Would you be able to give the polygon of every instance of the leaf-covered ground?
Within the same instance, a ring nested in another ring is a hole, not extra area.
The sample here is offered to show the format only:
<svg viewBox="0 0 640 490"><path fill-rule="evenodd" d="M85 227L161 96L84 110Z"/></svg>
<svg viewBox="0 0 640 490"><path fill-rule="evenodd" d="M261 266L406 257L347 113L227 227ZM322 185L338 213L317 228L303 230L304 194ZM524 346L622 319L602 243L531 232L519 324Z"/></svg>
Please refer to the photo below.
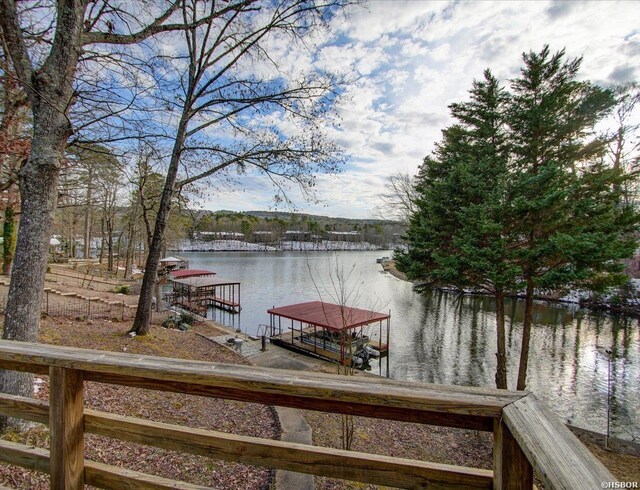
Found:
<svg viewBox="0 0 640 490"><path fill-rule="evenodd" d="M262 405L236 402L203 397L124 387L88 382L85 391L85 406L96 410L193 427L267 438L277 438L279 434L273 408ZM265 488L270 483L271 472L266 469L173 452L97 436L85 434L85 456L89 459L181 481L229 490ZM195 331L183 332L154 326L149 336L131 338L125 335L130 323L97 320L86 322L57 318L43 319L40 338L42 342L69 346L238 364L246 363L240 356L197 335ZM0 465L0 484L22 489L42 489L50 487L47 476L15 467ZM44 447L48 446L48 428L37 424L25 433L5 435L8 439ZM37 398L47 399L49 379L42 377L37 382ZM200 326L195 329L209 336L217 333L213 327Z"/></svg>
<svg viewBox="0 0 640 490"><path fill-rule="evenodd" d="M427 461L490 469L492 462L492 435L481 431L460 430L417 424L358 417L353 417L354 429L354 441L352 449L356 451ZM304 411L304 417L313 429L313 443L319 445L340 448L342 429L341 416L316 412ZM316 488L324 490L343 489L369 489L380 488L374 485L347 482L342 480L315 477Z"/></svg>

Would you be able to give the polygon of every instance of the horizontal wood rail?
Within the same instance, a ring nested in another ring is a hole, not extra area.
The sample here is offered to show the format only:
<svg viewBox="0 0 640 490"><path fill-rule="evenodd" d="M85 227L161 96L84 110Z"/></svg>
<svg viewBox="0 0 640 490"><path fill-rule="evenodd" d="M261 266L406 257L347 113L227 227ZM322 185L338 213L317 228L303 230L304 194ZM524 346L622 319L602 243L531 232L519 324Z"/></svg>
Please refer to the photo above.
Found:
<svg viewBox="0 0 640 490"><path fill-rule="evenodd" d="M243 463L299 472L312 472L317 475L354 480L382 485L391 485L413 488L429 483L446 483L454 477L469 488L492 488L492 471L458 467L450 465L422 462L390 457L237 435L207 430L190 428L90 410L84 410L84 428L87 432L131 442L149 445L165 449ZM13 416L22 413L24 419L48 424L50 410L45 402L7 395L0 395L0 412Z"/></svg>
<svg viewBox="0 0 640 490"><path fill-rule="evenodd" d="M207 487L180 482L135 471L90 461L84 461L84 475L85 483L101 488L121 488L146 490L150 489L167 490L172 489L195 490L210 490ZM49 451L7 441L0 440L0 454L4 462L41 472L50 473L50 460Z"/></svg>
<svg viewBox="0 0 640 490"><path fill-rule="evenodd" d="M533 488L533 467L548 488L600 488L601 483L615 480L548 408L529 393L404 382L376 378L350 377L172 359L2 340L0 344L0 368L51 375L50 408L47 402L0 394L0 413L51 425L51 452L0 441L0 460L52 474L52 488L79 488L85 483L104 488L203 488L83 460L83 431L127 441L224 460L403 488ZM494 433L494 470L488 471L237 435L185 427L82 409L83 381L94 381L237 400L403 421L490 431Z"/></svg>

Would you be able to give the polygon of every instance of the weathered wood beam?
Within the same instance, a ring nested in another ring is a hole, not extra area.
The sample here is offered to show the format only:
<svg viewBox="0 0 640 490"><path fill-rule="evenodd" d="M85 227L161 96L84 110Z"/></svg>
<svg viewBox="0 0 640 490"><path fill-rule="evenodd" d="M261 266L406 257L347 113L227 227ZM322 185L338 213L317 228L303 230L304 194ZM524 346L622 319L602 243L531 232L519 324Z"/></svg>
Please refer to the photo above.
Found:
<svg viewBox="0 0 640 490"><path fill-rule="evenodd" d="M143 473L128 469L104 464L91 461L85 461L85 470L86 480L88 484L101 488L112 489L118 489L125 488L128 490L214 490L211 487L196 485Z"/></svg>
<svg viewBox="0 0 640 490"><path fill-rule="evenodd" d="M84 421L83 406L84 398L83 379L81 371L52 366L50 366L50 391L49 426L50 430L51 486L52 490L61 490L80 489L84 488Z"/></svg>
<svg viewBox="0 0 640 490"><path fill-rule="evenodd" d="M0 393L0 414L49 425L49 404L45 401L18 396Z"/></svg>
<svg viewBox="0 0 640 490"><path fill-rule="evenodd" d="M263 439L179 426L100 412L88 409L84 416L86 432L137 443L229 461L235 461L274 468L403 488L456 488L462 486L468 488L491 488L493 475L492 471L440 464L320 447ZM25 419L38 421L46 420L48 409L44 402L6 395L0 395L0 413L17 413L19 408L25 408Z"/></svg>
<svg viewBox="0 0 640 490"><path fill-rule="evenodd" d="M33 374L47 375L48 377L49 371L49 365L45 364L38 365L40 364L18 362L9 360L5 360L0 358L0 369L12 370L17 371L35 373Z"/></svg>
<svg viewBox="0 0 640 490"><path fill-rule="evenodd" d="M213 490L208 487L201 486L168 479L135 471L86 460L84 463L85 483L101 488L125 488L135 490ZM0 440L0 461L10 464L19 466L43 473L50 473L50 459L48 451L8 441Z"/></svg>
<svg viewBox="0 0 640 490"><path fill-rule="evenodd" d="M85 417L85 425L87 432L176 451L190 453L213 458L317 475L401 488L492 488L493 475L492 471L442 464L432 463L316 446L236 435L144 420L87 410Z"/></svg>
<svg viewBox="0 0 640 490"><path fill-rule="evenodd" d="M18 466L39 472L49 474L50 472L50 458L49 453L46 449L37 448L13 442L0 439L0 461L12 465Z"/></svg>
<svg viewBox="0 0 640 490"><path fill-rule="evenodd" d="M485 431L493 431L493 417L476 415L465 415L440 411L437 400L425 400L421 409L401 404L399 406L386 404L386 398L381 390L374 393L361 393L362 399L368 403L355 401L355 394L347 392L345 397L337 395L333 398L329 391L320 398L290 394L286 384L281 385L279 393L268 391L250 391L245 389L207 385L165 380L161 382L155 379L90 372L86 372L85 380L119 385L240 401L335 413L342 413L367 417ZM289 384L292 393L296 393L296 386Z"/></svg>
<svg viewBox="0 0 640 490"><path fill-rule="evenodd" d="M546 489L601 488L602 483L617 481L598 459L593 456L589 451L545 404L531 394L505 407L503 421L543 482Z"/></svg>
<svg viewBox="0 0 640 490"><path fill-rule="evenodd" d="M501 420L495 420L494 425L494 489L499 490L531 490L533 486L533 470L531 465L517 442L513 437L508 428Z"/></svg>
<svg viewBox="0 0 640 490"><path fill-rule="evenodd" d="M36 366L51 365L86 371L84 379L88 380L246 401L380 418L492 431L494 418L499 417L503 407L522 397L524 393L480 388L447 386L358 377L344 377L324 374L221 364L90 350L19 342L3 341L0 345L0 366L14 362Z"/></svg>

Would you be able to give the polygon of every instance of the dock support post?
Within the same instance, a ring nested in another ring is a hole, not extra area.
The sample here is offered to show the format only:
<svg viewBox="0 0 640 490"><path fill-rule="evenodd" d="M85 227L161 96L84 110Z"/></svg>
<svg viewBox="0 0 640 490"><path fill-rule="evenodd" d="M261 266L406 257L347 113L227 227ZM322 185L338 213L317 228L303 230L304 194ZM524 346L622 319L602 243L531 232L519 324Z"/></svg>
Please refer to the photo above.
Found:
<svg viewBox="0 0 640 490"><path fill-rule="evenodd" d="M390 364L389 360L390 356L390 323L389 319L387 319L386 332L387 353L386 360L386 377L389 378L390 376ZM391 314L390 309L389 311L389 317Z"/></svg>

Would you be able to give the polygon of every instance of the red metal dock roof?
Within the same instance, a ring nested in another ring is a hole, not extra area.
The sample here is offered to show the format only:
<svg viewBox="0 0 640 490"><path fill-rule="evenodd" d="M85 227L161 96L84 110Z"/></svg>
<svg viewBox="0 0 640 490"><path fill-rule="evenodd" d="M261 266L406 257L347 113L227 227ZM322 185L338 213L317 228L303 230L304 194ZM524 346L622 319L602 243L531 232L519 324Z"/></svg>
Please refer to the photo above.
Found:
<svg viewBox="0 0 640 490"><path fill-rule="evenodd" d="M268 313L313 325L335 331L346 330L391 318L389 314L317 301L291 305L269 309Z"/></svg>
<svg viewBox="0 0 640 490"><path fill-rule="evenodd" d="M215 278L211 276L193 276L189 277L183 278L176 279L178 278L171 279L171 282L185 285L196 288L231 285L240 285L241 283L235 280L230 280L219 278Z"/></svg>
<svg viewBox="0 0 640 490"><path fill-rule="evenodd" d="M201 269L177 269L179 270L174 270L170 272L171 276L176 279L183 279L189 277L204 276L208 276L215 275L215 272Z"/></svg>

